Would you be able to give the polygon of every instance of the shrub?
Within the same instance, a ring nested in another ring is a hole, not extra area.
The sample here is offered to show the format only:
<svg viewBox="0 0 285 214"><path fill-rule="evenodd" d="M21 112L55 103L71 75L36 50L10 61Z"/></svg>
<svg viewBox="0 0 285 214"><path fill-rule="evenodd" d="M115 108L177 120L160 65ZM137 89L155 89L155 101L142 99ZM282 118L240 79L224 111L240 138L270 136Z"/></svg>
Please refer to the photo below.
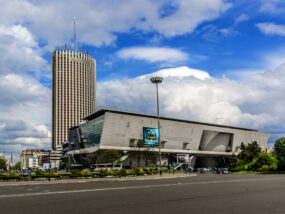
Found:
<svg viewBox="0 0 285 214"><path fill-rule="evenodd" d="M146 172L142 169L144 168L136 168L134 171L136 175L144 175L145 173Z"/></svg>
<svg viewBox="0 0 285 214"><path fill-rule="evenodd" d="M261 152L259 156L252 161L251 166L251 170L256 171L264 171L264 169L267 169L267 171L272 170L276 170L277 166L277 161L276 157L273 156L265 152Z"/></svg>
<svg viewBox="0 0 285 214"><path fill-rule="evenodd" d="M105 174L106 172L106 176L114 176L115 174L114 170L106 170Z"/></svg>
<svg viewBox="0 0 285 214"><path fill-rule="evenodd" d="M123 168L119 171L119 174L122 176L126 176L126 174L127 170Z"/></svg>
<svg viewBox="0 0 285 214"><path fill-rule="evenodd" d="M168 172L168 168L166 167L162 167L162 171L163 173L167 173Z"/></svg>
<svg viewBox="0 0 285 214"><path fill-rule="evenodd" d="M41 175L44 175L44 173L40 170L39 169L35 171L35 175L39 175L37 176Z"/></svg>
<svg viewBox="0 0 285 214"><path fill-rule="evenodd" d="M101 169L100 171L99 169L98 176L100 177L104 177L108 175L107 172L107 170Z"/></svg>
<svg viewBox="0 0 285 214"><path fill-rule="evenodd" d="M21 179L20 175L3 175L3 173L0 177L0 180L8 180L6 181L11 180L20 180Z"/></svg>
<svg viewBox="0 0 285 214"><path fill-rule="evenodd" d="M267 165L263 165L259 170L261 172L269 171L270 169L271 168Z"/></svg>
<svg viewBox="0 0 285 214"><path fill-rule="evenodd" d="M148 167L144 167L146 168L143 168L144 174L150 174L148 175L153 174L153 168Z"/></svg>
<svg viewBox="0 0 285 214"><path fill-rule="evenodd" d="M87 169L85 169L81 171L81 175L86 176L90 175L90 171Z"/></svg>
<svg viewBox="0 0 285 214"><path fill-rule="evenodd" d="M135 170L129 169L127 170L126 171L126 176L132 176L136 175L136 174Z"/></svg>
<svg viewBox="0 0 285 214"><path fill-rule="evenodd" d="M241 171L245 170L252 171L256 171L260 172L276 170L277 168L278 162L276 156L269 154L265 152L262 152L250 162L248 164L246 161L242 160L238 160L236 166L237 167L231 168L231 171Z"/></svg>
<svg viewBox="0 0 285 214"><path fill-rule="evenodd" d="M81 175L81 174L77 169L73 169L70 174L72 177L80 177Z"/></svg>

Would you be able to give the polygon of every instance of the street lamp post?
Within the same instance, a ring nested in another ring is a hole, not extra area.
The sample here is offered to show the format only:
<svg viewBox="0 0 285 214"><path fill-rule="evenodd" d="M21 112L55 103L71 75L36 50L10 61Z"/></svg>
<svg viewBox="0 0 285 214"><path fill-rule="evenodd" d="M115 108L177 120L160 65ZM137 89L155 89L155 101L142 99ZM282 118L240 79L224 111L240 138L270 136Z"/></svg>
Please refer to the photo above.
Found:
<svg viewBox="0 0 285 214"><path fill-rule="evenodd" d="M161 149L160 132L160 128L159 111L159 101L158 88L158 84L161 83L162 83L163 79L162 77L152 77L151 80L151 82L156 84L156 90L157 106L157 110L158 126L158 136L159 152L159 171L160 175L162 175L162 171L161 154Z"/></svg>

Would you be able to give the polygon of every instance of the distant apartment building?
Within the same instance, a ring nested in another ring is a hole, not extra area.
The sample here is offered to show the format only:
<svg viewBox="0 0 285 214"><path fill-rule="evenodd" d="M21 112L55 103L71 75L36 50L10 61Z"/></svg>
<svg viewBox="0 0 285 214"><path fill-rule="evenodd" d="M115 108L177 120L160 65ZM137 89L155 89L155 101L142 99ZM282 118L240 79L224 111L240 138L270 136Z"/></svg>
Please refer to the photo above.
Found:
<svg viewBox="0 0 285 214"><path fill-rule="evenodd" d="M52 168L56 168L58 169L63 156L62 147L63 146L57 146L56 149L51 152L49 158L50 162L49 160L50 166L48 167Z"/></svg>
<svg viewBox="0 0 285 214"><path fill-rule="evenodd" d="M55 50L52 55L52 149L54 150L68 140L68 129L81 123L83 118L96 111L96 63L95 59L86 53L69 50Z"/></svg>
<svg viewBox="0 0 285 214"><path fill-rule="evenodd" d="M28 150L23 150L20 156L21 169L23 170L30 169L40 169L45 161L44 160L48 161L49 163L50 150L42 150L26 149Z"/></svg>
<svg viewBox="0 0 285 214"><path fill-rule="evenodd" d="M272 154L274 151L274 146L266 146L268 147L264 147L264 151L267 153Z"/></svg>

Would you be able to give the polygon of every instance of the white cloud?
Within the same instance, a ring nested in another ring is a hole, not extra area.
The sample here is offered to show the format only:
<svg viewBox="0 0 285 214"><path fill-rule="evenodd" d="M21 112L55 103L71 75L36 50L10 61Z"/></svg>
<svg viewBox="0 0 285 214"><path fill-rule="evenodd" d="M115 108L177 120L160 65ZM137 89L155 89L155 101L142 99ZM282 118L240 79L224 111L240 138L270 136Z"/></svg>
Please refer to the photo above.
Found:
<svg viewBox="0 0 285 214"><path fill-rule="evenodd" d="M2 151L11 152L18 154L24 149L29 148L50 148L51 144L51 134L48 127L51 121L51 107L50 103L51 99L50 94L51 94L50 90L42 85L39 81L32 77L27 75L13 74L2 74L0 78L0 146Z"/></svg>
<svg viewBox="0 0 285 214"><path fill-rule="evenodd" d="M187 53L183 52L180 50L171 48L159 47L132 47L130 48L126 48L121 50L117 52L118 57L119 57L123 59L131 59L144 60L148 62L154 63L155 62L160 62L173 63L180 62L184 61L188 59L188 57Z"/></svg>
<svg viewBox="0 0 285 214"><path fill-rule="evenodd" d="M232 5L221 0L207 0L203 1L195 0L187 0L189 1L181 0L177 0L172 4L178 9L175 13L169 16L161 18L156 17L149 20L151 22L142 23L142 27L146 29L152 28L156 30L160 33L166 36L170 36L181 35L187 33L191 33L196 28L198 24L215 18L222 12L228 9Z"/></svg>
<svg viewBox="0 0 285 214"><path fill-rule="evenodd" d="M266 35L276 35L285 36L285 25L278 25L273 23L267 22L265 23L259 23L255 25L259 28L260 31Z"/></svg>
<svg viewBox="0 0 285 214"><path fill-rule="evenodd" d="M7 26L0 24L0 53L1 57L0 62L0 74L7 73L22 73L26 71L31 71L38 72L46 69L46 61L40 56L41 54L39 49L38 44L34 37L29 30L21 25L17 25Z"/></svg>
<svg viewBox="0 0 285 214"><path fill-rule="evenodd" d="M273 51L265 53L260 54L261 60L261 67L262 67L267 70L272 70L276 68L285 63L285 48L283 47L279 48L281 49L276 49Z"/></svg>
<svg viewBox="0 0 285 214"><path fill-rule="evenodd" d="M139 112L155 114L156 105L155 100L155 88L147 77L157 74L164 76L163 83L159 85L161 111L163 116L216 123L253 128L265 131L277 133L284 133L284 128L285 112L284 108L285 104L284 96L285 88L282 84L285 80L285 66L277 68L275 71L269 71L258 74L254 73L246 79L236 81L225 78L201 78L201 75L210 76L204 71L200 71L192 75L185 74L185 69L192 72L192 69L183 67L170 69L164 69L148 75L131 79L125 79L118 81L109 81L98 83L98 103L103 107Z"/></svg>
<svg viewBox="0 0 285 214"><path fill-rule="evenodd" d="M31 1L25 0L21 1L15 0L0 1L0 23L10 26L18 24L23 25L29 29L36 38L48 42L48 49L51 50L56 46L63 46L64 43L71 40L73 35L73 17L76 16L78 25L78 39L84 43L98 46L103 45L111 45L116 39L116 33L127 33L134 30L142 30L146 32L157 32L164 36L174 36L192 32L202 22L211 20L219 16L223 12L228 9L231 5L224 0L207 0L203 1L197 0L154 1L150 0L122 0L114 1L108 0L104 1L98 0L91 1L87 0L77 1L64 0L58 1L54 0L44 1ZM164 15L164 10L169 7L173 7L173 13Z"/></svg>
<svg viewBox="0 0 285 214"><path fill-rule="evenodd" d="M235 19L235 24L237 24L241 22L243 22L249 20L249 16L246 14L242 14L236 18Z"/></svg>
<svg viewBox="0 0 285 214"><path fill-rule="evenodd" d="M207 25L202 28L202 38L208 41L213 42L218 42L225 38L234 36L238 34L238 32L232 27L222 28L218 28L217 26L210 24L211 25Z"/></svg>
<svg viewBox="0 0 285 214"><path fill-rule="evenodd" d="M210 75L206 72L201 70L195 69L190 68L186 66L180 66L182 67L173 68L169 68L160 70L153 73L137 77L137 79L146 80L144 79L149 79L154 76L159 76L164 78L168 78L174 77L178 79L182 79L186 77L194 77L198 79L202 80L210 78Z"/></svg>
<svg viewBox="0 0 285 214"><path fill-rule="evenodd" d="M30 76L26 75L9 74L5 74L0 76L0 92L1 90L0 99L0 118L19 118L23 119L27 121L37 121L43 123L50 122L50 103L51 99L50 90L42 85L42 84L35 79Z"/></svg>
<svg viewBox="0 0 285 214"><path fill-rule="evenodd" d="M260 11L264 12L278 15L284 13L285 9L285 2L282 0L261 0L261 4Z"/></svg>

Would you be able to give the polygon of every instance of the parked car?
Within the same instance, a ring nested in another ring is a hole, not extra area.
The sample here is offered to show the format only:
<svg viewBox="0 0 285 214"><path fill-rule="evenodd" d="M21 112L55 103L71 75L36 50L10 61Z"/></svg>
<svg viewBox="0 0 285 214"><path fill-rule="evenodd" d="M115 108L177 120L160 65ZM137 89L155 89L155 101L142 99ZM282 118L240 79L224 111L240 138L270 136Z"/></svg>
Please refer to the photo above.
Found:
<svg viewBox="0 0 285 214"><path fill-rule="evenodd" d="M198 168L194 168L193 171L194 172L198 172L200 170Z"/></svg>
<svg viewBox="0 0 285 214"><path fill-rule="evenodd" d="M205 173L210 172L210 169L208 168L200 168L199 172L201 173Z"/></svg>
<svg viewBox="0 0 285 214"><path fill-rule="evenodd" d="M225 174L229 174L229 172L228 168L222 168L222 173Z"/></svg>

